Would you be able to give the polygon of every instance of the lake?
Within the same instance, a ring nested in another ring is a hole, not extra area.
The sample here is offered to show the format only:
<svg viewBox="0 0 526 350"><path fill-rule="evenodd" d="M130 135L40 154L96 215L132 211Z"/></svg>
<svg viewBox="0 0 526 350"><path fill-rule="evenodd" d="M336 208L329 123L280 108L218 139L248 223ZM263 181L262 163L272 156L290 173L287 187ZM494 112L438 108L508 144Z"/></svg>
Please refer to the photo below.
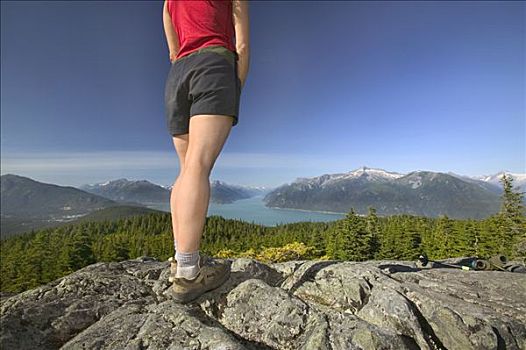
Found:
<svg viewBox="0 0 526 350"><path fill-rule="evenodd" d="M333 221L343 218L346 214L309 211L304 210L292 209L269 208L265 206L263 200L263 195L250 198L239 200L229 204L220 204L210 203L207 214L207 216L215 215L219 215L225 218L232 219L237 219L267 226L274 226L279 224L306 221L318 222L323 221ZM170 212L170 208L169 203L160 205L148 207L155 209Z"/></svg>

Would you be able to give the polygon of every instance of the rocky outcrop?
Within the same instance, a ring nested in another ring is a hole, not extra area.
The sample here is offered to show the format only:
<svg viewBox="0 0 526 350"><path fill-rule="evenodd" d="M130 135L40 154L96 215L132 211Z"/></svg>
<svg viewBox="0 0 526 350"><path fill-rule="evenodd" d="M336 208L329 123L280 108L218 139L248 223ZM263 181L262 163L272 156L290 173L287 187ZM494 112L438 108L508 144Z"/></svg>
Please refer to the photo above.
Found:
<svg viewBox="0 0 526 350"><path fill-rule="evenodd" d="M231 278L223 285L188 304L178 304L170 297L169 263L146 257L136 259L115 263L96 263L41 287L2 299L0 346L4 349L286 349L526 349L526 274L494 271L466 271L458 269L418 269L413 262L393 261L345 262L341 261L295 261L267 265L252 259L233 259Z"/></svg>

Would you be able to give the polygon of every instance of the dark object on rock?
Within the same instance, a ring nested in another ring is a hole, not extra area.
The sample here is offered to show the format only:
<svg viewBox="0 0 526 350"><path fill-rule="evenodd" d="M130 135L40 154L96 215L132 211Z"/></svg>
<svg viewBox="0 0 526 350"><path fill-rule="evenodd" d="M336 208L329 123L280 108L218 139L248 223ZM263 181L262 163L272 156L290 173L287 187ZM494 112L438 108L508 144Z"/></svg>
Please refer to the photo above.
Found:
<svg viewBox="0 0 526 350"><path fill-rule="evenodd" d="M483 270L488 271L492 270L492 266L491 265L487 260L482 259L478 259L474 261L472 265L472 268L479 271Z"/></svg>
<svg viewBox="0 0 526 350"><path fill-rule="evenodd" d="M511 272L526 273L526 267L524 264L509 262L506 256L502 255L497 255L493 256L489 259L480 259L476 257L450 258L442 261L430 260L424 252L419 257L416 263L416 267L421 269L442 268L453 268L466 270L487 271L500 271Z"/></svg>
<svg viewBox="0 0 526 350"><path fill-rule="evenodd" d="M512 272L522 273L526 273L526 267L523 262L522 264L509 262L508 261L507 257L503 255L496 255L487 260L493 269Z"/></svg>
<svg viewBox="0 0 526 350"><path fill-rule="evenodd" d="M508 260L506 256L502 255L495 255L489 258L488 261L492 266L499 268L504 268Z"/></svg>
<svg viewBox="0 0 526 350"><path fill-rule="evenodd" d="M509 262L506 256L502 255L496 255L491 257L491 258L487 260L481 259L476 260L473 267L477 270L481 270L492 271L490 270L499 271L511 272L522 273L526 273L526 268L523 262L522 264L517 263Z"/></svg>
<svg viewBox="0 0 526 350"><path fill-rule="evenodd" d="M221 286L204 294L189 304L176 303L171 295L170 262L143 257L139 259L108 263L102 262L87 266L69 275L36 288L1 300L0 349L224 349L394 349L526 349L526 275L493 271L464 271L454 268L416 269L413 262L389 260L357 262L345 261L292 261L267 265L252 259L232 259L230 278Z"/></svg>
<svg viewBox="0 0 526 350"><path fill-rule="evenodd" d="M428 259L427 255L423 254L421 254L418 259L419 265L424 268L431 268L442 267L455 268L464 270L468 270L472 269L468 266L462 265L457 265ZM428 263L432 263L431 265Z"/></svg>
<svg viewBox="0 0 526 350"><path fill-rule="evenodd" d="M504 267L507 271L519 273L526 273L526 266L519 264L509 264Z"/></svg>

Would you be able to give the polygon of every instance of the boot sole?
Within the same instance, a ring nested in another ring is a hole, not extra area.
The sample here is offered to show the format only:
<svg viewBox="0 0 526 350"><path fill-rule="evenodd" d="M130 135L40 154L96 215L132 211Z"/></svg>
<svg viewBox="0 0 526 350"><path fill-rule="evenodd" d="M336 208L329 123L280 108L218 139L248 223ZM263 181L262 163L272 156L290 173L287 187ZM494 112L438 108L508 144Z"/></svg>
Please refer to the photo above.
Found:
<svg viewBox="0 0 526 350"><path fill-rule="evenodd" d="M229 267L227 271L221 279L216 281L215 283L210 285L206 288L198 291L191 291L187 293L173 293L173 297L177 302L184 303L192 301L196 299L207 292L208 292L221 286L230 276L231 271Z"/></svg>

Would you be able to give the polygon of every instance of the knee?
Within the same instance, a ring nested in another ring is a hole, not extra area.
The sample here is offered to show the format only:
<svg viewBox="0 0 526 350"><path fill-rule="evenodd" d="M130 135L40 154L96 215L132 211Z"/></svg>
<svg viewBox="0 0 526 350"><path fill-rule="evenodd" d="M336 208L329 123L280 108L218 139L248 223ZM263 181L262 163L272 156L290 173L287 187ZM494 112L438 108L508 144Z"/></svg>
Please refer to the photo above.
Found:
<svg viewBox="0 0 526 350"><path fill-rule="evenodd" d="M211 172L213 166L214 165L209 162L196 160L197 161L187 161L183 169L182 168L182 173L190 173L194 175L192 176L209 176Z"/></svg>

